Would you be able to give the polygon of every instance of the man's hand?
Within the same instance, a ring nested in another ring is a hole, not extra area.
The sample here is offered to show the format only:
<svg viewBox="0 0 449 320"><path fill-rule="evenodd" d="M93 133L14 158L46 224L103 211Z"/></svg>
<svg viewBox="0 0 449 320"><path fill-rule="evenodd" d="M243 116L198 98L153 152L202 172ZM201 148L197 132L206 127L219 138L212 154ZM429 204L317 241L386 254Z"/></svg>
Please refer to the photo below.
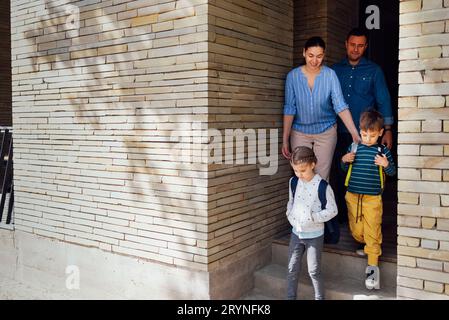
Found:
<svg viewBox="0 0 449 320"><path fill-rule="evenodd" d="M382 138L381 143L385 145L389 150L391 150L393 146L393 135L391 130L386 130L388 131L384 131L384 134Z"/></svg>

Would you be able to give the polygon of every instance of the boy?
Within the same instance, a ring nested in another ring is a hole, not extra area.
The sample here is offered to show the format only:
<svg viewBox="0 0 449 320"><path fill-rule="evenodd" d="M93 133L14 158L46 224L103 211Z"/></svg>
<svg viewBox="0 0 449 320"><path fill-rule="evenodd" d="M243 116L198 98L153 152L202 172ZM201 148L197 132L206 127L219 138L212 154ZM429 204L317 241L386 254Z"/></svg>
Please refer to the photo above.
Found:
<svg viewBox="0 0 449 320"><path fill-rule="evenodd" d="M357 145L351 145L346 154L342 158L342 168L348 172L345 184L348 188L345 197L348 210L349 227L355 240L365 245L364 252L368 257L368 265L366 269L366 277L365 284L368 289L380 289L380 275L378 265L378 258L381 254L382 235L381 231L382 215L382 196L384 177L384 173L390 176L394 175L396 171L392 155L387 147L378 144L378 139L382 137L384 121L382 115L374 109L361 113L360 124L361 143Z"/></svg>
<svg viewBox="0 0 449 320"><path fill-rule="evenodd" d="M289 182L289 200L286 214L289 221L292 226L292 232L289 247L287 283L287 299L292 300L296 299L302 257L306 252L307 256L308 270L311 278L315 293L315 299L320 300L324 299L324 291L321 274L321 254L323 246L324 232L324 223L337 215L337 208L331 187L325 183L327 186L325 192L327 202L324 210L318 196L318 187L322 184L320 175L314 172L317 161L317 159L312 149L304 146L299 146L293 152L291 158L290 163L298 179L296 188L292 189L292 182L294 178L291 178ZM295 190L294 194L291 190Z"/></svg>

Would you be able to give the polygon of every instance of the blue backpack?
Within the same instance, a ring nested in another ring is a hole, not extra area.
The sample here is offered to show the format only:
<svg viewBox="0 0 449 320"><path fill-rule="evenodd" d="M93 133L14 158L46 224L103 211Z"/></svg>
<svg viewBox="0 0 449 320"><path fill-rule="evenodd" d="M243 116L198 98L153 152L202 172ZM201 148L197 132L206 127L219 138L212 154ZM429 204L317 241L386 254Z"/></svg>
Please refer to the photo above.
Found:
<svg viewBox="0 0 449 320"><path fill-rule="evenodd" d="M325 223L324 239L324 243L330 244L334 244L338 243L340 235L339 224L337 215L330 220ZM326 191L328 184L326 180L322 179L319 184L318 191L318 197L321 203L321 209L324 210L327 204ZM298 181L298 177L294 176L291 180L291 189L293 197L294 198L297 185Z"/></svg>

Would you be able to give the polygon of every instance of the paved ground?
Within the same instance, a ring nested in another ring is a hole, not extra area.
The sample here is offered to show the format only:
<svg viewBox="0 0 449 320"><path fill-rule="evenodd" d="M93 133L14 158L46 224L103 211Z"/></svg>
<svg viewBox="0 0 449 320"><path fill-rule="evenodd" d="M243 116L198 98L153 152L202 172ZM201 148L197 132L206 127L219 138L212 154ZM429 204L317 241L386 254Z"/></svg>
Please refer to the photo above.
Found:
<svg viewBox="0 0 449 320"><path fill-rule="evenodd" d="M7 278L0 277L0 300L44 300L65 299L69 299L69 296L65 295L62 293L55 293L41 288L33 287L24 284Z"/></svg>

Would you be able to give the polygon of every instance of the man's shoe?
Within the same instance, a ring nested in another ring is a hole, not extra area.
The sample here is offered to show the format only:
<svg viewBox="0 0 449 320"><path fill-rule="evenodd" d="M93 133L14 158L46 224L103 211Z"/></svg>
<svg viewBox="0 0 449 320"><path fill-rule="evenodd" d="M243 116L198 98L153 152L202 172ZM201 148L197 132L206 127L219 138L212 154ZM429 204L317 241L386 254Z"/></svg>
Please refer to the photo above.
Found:
<svg viewBox="0 0 449 320"><path fill-rule="evenodd" d="M366 274L366 278L365 282L366 288L370 290L375 289L380 289L380 274L379 267L377 266L370 266L368 265L365 272Z"/></svg>
<svg viewBox="0 0 449 320"><path fill-rule="evenodd" d="M357 251L355 251L357 255L364 257L366 256L366 253L364 251L364 246L366 245L362 244L355 250Z"/></svg>

